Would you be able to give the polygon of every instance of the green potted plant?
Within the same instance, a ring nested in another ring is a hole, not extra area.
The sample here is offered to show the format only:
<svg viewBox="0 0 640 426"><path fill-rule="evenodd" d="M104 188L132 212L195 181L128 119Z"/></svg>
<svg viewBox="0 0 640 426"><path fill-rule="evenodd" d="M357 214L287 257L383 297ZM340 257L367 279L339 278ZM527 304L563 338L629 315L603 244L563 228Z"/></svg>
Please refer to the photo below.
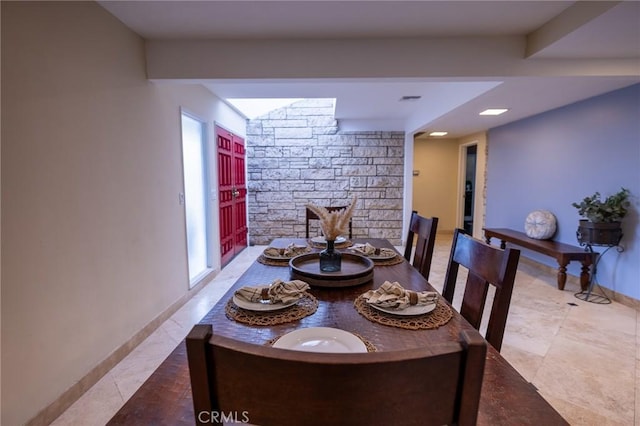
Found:
<svg viewBox="0 0 640 426"><path fill-rule="evenodd" d="M593 195L585 197L580 203L572 203L572 206L578 209L579 215L585 218L580 220L577 235L578 240L581 245L617 245L622 237L621 220L625 217L630 206L629 197L630 193L628 189L622 188L620 191L602 200L600 192L595 192Z"/></svg>

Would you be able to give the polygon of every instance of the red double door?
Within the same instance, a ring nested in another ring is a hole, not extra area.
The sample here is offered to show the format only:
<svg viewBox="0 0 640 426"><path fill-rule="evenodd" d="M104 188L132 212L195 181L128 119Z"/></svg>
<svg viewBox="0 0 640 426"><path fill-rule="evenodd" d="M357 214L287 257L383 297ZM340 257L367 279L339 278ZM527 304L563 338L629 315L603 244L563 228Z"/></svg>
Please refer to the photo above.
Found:
<svg viewBox="0 0 640 426"><path fill-rule="evenodd" d="M221 260L222 266L226 265L235 255L247 247L247 218L245 164L245 147L243 139L220 127L216 126L218 158L219 205L221 252Z"/></svg>

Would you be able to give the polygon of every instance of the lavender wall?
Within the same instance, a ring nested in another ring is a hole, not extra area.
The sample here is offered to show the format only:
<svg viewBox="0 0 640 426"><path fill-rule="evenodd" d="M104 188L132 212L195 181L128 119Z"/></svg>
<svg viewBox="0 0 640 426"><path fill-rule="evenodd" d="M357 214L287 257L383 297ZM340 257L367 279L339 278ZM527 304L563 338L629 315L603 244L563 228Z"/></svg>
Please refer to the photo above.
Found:
<svg viewBox="0 0 640 426"><path fill-rule="evenodd" d="M558 231L553 239L577 246L576 231L579 215L571 204L598 190L604 196L617 192L623 186L632 192L632 210L623 221L623 254L611 250L604 255L598 267L598 281L602 286L636 299L640 299L640 226L639 221L640 201L640 83L611 92L490 130L488 134L487 198L486 227L505 227L522 230L527 213L537 209L547 209L554 213L558 221ZM523 255L548 265L556 267L556 260L528 251L523 251ZM579 266L571 262L569 274L579 275ZM595 250L602 253L603 246Z"/></svg>

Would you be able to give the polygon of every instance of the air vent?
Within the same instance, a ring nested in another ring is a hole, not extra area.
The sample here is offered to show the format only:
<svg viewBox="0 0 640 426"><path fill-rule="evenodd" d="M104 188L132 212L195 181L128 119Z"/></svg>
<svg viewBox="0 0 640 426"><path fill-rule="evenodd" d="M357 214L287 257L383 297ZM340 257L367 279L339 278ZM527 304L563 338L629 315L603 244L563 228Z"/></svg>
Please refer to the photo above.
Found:
<svg viewBox="0 0 640 426"><path fill-rule="evenodd" d="M421 99L421 96L415 95L410 95L406 96L402 96L400 99L400 101L415 101Z"/></svg>

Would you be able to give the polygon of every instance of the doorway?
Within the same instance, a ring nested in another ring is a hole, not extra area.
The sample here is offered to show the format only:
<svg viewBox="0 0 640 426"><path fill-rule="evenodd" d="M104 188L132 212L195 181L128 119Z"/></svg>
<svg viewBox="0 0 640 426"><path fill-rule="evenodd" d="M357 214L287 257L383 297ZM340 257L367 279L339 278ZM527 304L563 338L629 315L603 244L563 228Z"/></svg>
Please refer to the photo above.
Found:
<svg viewBox="0 0 640 426"><path fill-rule="evenodd" d="M462 201L463 208L462 221L462 227L469 235L473 235L474 227L475 203L476 181L477 157L477 144L468 145L462 146L464 167L463 166L464 186L462 193L463 200Z"/></svg>
<svg viewBox="0 0 640 426"><path fill-rule="evenodd" d="M221 264L226 265L234 256L247 247L247 215L245 165L245 141L238 136L216 125L218 165L218 181L219 203Z"/></svg>

